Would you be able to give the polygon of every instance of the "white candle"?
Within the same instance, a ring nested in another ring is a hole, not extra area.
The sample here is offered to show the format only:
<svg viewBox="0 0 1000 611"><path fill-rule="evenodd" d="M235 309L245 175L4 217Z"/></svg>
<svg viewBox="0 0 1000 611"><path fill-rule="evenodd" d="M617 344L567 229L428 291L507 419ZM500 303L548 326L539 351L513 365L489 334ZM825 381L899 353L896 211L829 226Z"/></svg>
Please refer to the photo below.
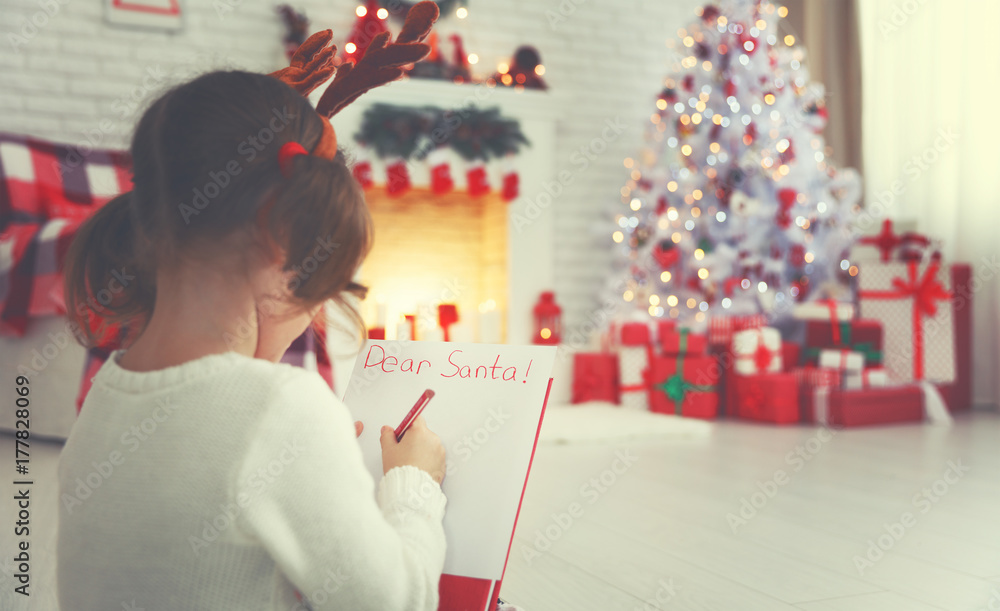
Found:
<svg viewBox="0 0 1000 611"><path fill-rule="evenodd" d="M386 327L387 315L387 311L386 304L380 298L377 304L376 326L382 328Z"/></svg>
<svg viewBox="0 0 1000 611"><path fill-rule="evenodd" d="M427 341L444 341L444 334L443 329L437 326L429 328L421 333L421 339Z"/></svg>
<svg viewBox="0 0 1000 611"><path fill-rule="evenodd" d="M501 326L500 313L496 308L495 300L490 300L479 305L478 327L479 325L479 343L485 343L496 344L501 342Z"/></svg>
<svg viewBox="0 0 1000 611"><path fill-rule="evenodd" d="M449 340L452 342L472 342L473 338L473 331L469 323L459 322L449 326Z"/></svg>
<svg viewBox="0 0 1000 611"><path fill-rule="evenodd" d="M413 339L411 333L411 327L409 322L404 319L402 322L397 323L396 330L396 339L402 341L408 341Z"/></svg>

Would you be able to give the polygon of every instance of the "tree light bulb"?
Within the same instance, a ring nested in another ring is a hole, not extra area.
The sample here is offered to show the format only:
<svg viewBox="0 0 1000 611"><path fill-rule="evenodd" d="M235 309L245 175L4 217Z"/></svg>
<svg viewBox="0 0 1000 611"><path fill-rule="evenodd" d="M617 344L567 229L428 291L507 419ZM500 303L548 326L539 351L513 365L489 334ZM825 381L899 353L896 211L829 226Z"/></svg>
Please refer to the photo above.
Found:
<svg viewBox="0 0 1000 611"><path fill-rule="evenodd" d="M345 51L349 54L353 54L357 49L356 45L352 42L348 42L345 46Z"/></svg>
<svg viewBox="0 0 1000 611"><path fill-rule="evenodd" d="M367 13L367 9L366 7L362 5L363 6L358 6L356 9L356 15L359 17L364 17Z"/></svg>
<svg viewBox="0 0 1000 611"><path fill-rule="evenodd" d="M456 17L460 19L465 19L468 15L468 10L464 7L459 7L456 11Z"/></svg>

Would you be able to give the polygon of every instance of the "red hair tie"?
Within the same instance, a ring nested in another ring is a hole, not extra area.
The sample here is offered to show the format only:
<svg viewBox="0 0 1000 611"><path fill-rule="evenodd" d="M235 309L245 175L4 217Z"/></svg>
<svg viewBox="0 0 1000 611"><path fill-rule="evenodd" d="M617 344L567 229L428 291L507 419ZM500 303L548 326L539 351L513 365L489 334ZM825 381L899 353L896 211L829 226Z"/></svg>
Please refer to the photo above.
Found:
<svg viewBox="0 0 1000 611"><path fill-rule="evenodd" d="M278 154L278 162L280 171L285 178L290 178L291 170L290 162L296 155L309 155L308 151L299 143L294 141L289 141L282 145Z"/></svg>

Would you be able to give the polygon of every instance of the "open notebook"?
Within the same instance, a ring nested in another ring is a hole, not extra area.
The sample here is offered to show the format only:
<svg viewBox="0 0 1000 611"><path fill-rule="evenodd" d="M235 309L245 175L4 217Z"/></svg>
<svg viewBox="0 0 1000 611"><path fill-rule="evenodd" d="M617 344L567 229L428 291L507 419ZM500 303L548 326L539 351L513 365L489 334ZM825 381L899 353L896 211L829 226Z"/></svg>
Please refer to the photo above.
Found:
<svg viewBox="0 0 1000 611"><path fill-rule="evenodd" d="M447 451L447 473L442 486L448 501L444 524L448 547L440 586L440 611L492 611L497 599L551 383L550 377L556 352L556 347L368 340L358 357L344 399L354 418L366 424L359 441L367 467L377 481L383 476L379 432L381 425L397 426L426 389L435 393L422 414L429 428L439 435Z"/></svg>

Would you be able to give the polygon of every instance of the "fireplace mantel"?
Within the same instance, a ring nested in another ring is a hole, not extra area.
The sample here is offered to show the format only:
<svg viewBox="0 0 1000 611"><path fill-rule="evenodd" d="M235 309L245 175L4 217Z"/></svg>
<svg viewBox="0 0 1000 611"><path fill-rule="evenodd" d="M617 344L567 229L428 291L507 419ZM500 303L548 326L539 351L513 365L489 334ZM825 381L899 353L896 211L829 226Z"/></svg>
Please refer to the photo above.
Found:
<svg viewBox="0 0 1000 611"><path fill-rule="evenodd" d="M368 92L332 119L340 144L350 152L365 109L376 103L419 106L431 105L443 108L459 109L471 105L482 108L499 107L504 115L518 120L532 146L526 148L512 161L520 176L520 197L509 204L508 225L508 249L507 342L517 344L530 343L533 329L532 308L540 293L554 287L554 237L555 219L550 207L539 208L535 203L544 183L553 181L555 176L555 138L557 121L566 102L550 92L530 90L518 91L503 87L488 87L483 84L461 84L423 79L405 79ZM384 173L379 165L373 163L376 184L384 183ZM414 172L414 185L426 184L426 177ZM461 187L464 177L456 170L456 186ZM311 96L314 102L320 97L321 90ZM540 203L547 203L547 196Z"/></svg>

